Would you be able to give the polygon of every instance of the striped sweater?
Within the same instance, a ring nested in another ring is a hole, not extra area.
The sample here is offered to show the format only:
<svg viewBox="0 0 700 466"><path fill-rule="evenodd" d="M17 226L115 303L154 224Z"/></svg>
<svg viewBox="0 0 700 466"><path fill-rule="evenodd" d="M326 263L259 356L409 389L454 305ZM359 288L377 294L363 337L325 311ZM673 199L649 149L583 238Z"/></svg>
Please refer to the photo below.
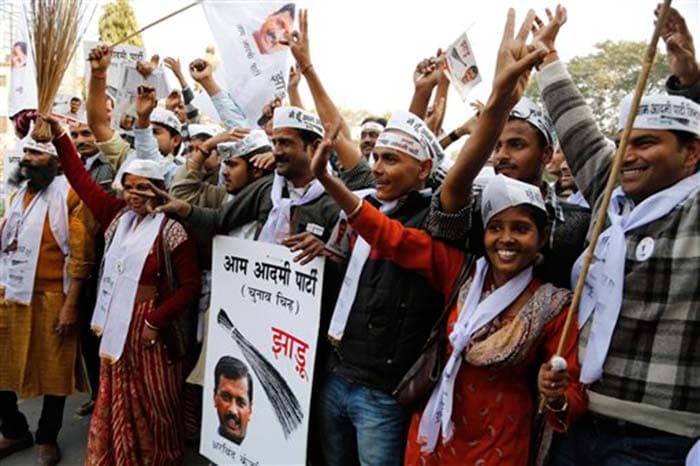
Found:
<svg viewBox="0 0 700 466"><path fill-rule="evenodd" d="M700 188L665 216L626 234L627 248L623 302L601 378L589 387L590 409L599 414L688 437L700 437ZM553 120L566 157L582 193L595 212L599 206L610 169L614 148L598 128L591 112L575 85L562 62L557 61L543 68L536 77L547 109ZM645 260L637 259L636 249L641 240L648 237L652 238L655 244L651 257ZM585 349L591 318L581 331L580 350ZM628 199L626 209L632 208L632 201Z"/></svg>

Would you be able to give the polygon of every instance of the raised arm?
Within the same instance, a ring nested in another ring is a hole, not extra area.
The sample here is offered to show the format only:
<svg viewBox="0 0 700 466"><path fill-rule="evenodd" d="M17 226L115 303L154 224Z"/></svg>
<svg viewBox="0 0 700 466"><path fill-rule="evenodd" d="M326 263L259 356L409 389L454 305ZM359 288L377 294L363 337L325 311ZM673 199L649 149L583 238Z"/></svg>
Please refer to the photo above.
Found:
<svg viewBox="0 0 700 466"><path fill-rule="evenodd" d="M675 8L670 8L666 22L661 29L661 35L666 45L667 59L671 73L666 83L667 90L671 94L681 95L700 103L700 67L696 59L692 36L683 17ZM658 18L661 7L657 7L655 14Z"/></svg>
<svg viewBox="0 0 700 466"><path fill-rule="evenodd" d="M454 213L468 204L471 193L472 183L488 159L507 121L510 111L523 94L532 68L543 59L548 51L540 44L527 44L527 38L534 20L534 12L530 10L516 36L514 32L515 22L515 12L510 8L497 60L496 73L491 94L479 117L475 130L461 150L457 160L446 177L440 196L441 208L448 213Z"/></svg>
<svg viewBox="0 0 700 466"><path fill-rule="evenodd" d="M90 50L89 59L91 69L88 86L88 94L86 104L86 111L88 123L96 138L97 142L104 142L108 141L112 138L114 131L111 127L111 123L108 110L106 89L107 85L107 71L110 65L112 52L111 48L104 46L99 46Z"/></svg>
<svg viewBox="0 0 700 466"><path fill-rule="evenodd" d="M603 193L610 169L614 148L599 128L588 105L572 80L564 63L560 61L554 47L556 37L560 28L567 20L566 9L558 6L555 15L549 14L549 23L537 31L536 35L551 51L544 60L542 68L535 78L542 94L546 109L554 122L557 135L568 163L576 179L576 183L589 205L593 206L598 197Z"/></svg>
<svg viewBox="0 0 700 466"><path fill-rule="evenodd" d="M191 77L202 86L208 94L225 128L230 129L249 126L246 116L240 108L224 90L223 91L213 77L213 70L210 64L206 60L200 59L195 59L189 66Z"/></svg>
<svg viewBox="0 0 700 466"><path fill-rule="evenodd" d="M410 112L424 120L425 120L433 90L438 84L444 71L442 63L444 59L439 50L438 55L421 61L417 65L413 75L414 83L414 93L409 108Z"/></svg>
<svg viewBox="0 0 700 466"><path fill-rule="evenodd" d="M304 107L298 87L301 79L301 74L299 68L295 66L290 67L289 81L287 87L287 91L289 100L291 105L303 109Z"/></svg>
<svg viewBox="0 0 700 466"><path fill-rule="evenodd" d="M137 114L137 118L134 130L134 146L136 153L136 157L142 159L147 159L159 162L163 159L151 125L150 116L157 105L156 94L155 88L145 84L138 87L135 108Z"/></svg>
<svg viewBox="0 0 700 466"><path fill-rule="evenodd" d="M165 57L164 62L165 66L171 70L176 77L181 87L183 97L187 112L187 119L189 123L196 123L199 119L199 110L191 103L194 98L194 94L188 85L182 72L180 61L179 59L175 59L171 57Z"/></svg>
<svg viewBox="0 0 700 466"><path fill-rule="evenodd" d="M52 115L43 117L49 124L55 137L53 142L58 154L62 169L73 189L103 228L107 227L125 204L123 200L108 193L97 184L90 176L83 164L71 139Z"/></svg>
<svg viewBox="0 0 700 466"><path fill-rule="evenodd" d="M306 80L313 98L316 109L320 118L325 126L330 126L336 121L341 121L340 135L335 144L341 166L346 170L353 169L362 158L359 148L352 140L349 128L335 105L325 89L312 63L310 54L308 26L308 15L307 10L301 10L299 16L300 30L287 35L284 42L288 45L296 61L299 70Z"/></svg>

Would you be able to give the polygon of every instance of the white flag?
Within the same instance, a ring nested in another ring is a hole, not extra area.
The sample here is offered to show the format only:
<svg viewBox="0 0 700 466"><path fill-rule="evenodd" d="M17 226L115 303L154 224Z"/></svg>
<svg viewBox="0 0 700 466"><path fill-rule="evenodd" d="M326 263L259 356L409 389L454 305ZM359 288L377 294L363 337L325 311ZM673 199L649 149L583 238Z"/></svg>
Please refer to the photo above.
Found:
<svg viewBox="0 0 700 466"><path fill-rule="evenodd" d="M257 127L257 121L261 114L263 106L277 97L283 98L286 94L290 57L287 47L280 44L279 40L284 38L284 32L293 32L296 4L278 1L248 2L218 2L211 0L205 0L203 4L205 14L218 48L221 58L221 71L224 78L224 86L245 114L250 127Z"/></svg>
<svg viewBox="0 0 700 466"><path fill-rule="evenodd" d="M481 77L471 45L465 32L447 49L446 54L447 66L449 71L448 76L464 101L466 101L469 91L481 81Z"/></svg>
<svg viewBox="0 0 700 466"><path fill-rule="evenodd" d="M27 13L25 5L20 12L16 29L18 33L16 39L12 45L10 62L11 66L11 85L8 100L9 115L12 116L25 109L36 109L37 105L36 69L32 49L32 45L29 39L27 27Z"/></svg>

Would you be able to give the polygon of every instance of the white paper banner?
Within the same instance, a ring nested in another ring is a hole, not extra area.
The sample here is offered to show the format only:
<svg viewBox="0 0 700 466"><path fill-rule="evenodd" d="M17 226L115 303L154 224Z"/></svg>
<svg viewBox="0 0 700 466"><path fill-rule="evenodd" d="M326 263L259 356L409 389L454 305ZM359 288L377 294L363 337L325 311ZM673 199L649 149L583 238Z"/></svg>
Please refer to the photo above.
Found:
<svg viewBox="0 0 700 466"><path fill-rule="evenodd" d="M277 1L247 2L218 2L211 0L205 0L203 4L205 14L221 57L221 66L224 77L224 86L244 112L251 127L257 127L257 121L261 114L262 108L276 97L285 98L290 61L290 55L287 48L277 42L284 37L284 31L290 32L294 29L295 4Z"/></svg>
<svg viewBox="0 0 700 466"><path fill-rule="evenodd" d="M477 66L475 57L467 36L466 31L447 49L446 55L449 79L457 90L463 100L466 101L469 93L481 80L480 72Z"/></svg>
<svg viewBox="0 0 700 466"><path fill-rule="evenodd" d="M281 464L305 464L311 390L319 323L324 261L320 257L304 266L293 262L293 255L286 247L217 235L213 243L211 308L209 316L200 453L215 463L258 465ZM215 377L217 365L220 369L219 378Z"/></svg>
<svg viewBox="0 0 700 466"><path fill-rule="evenodd" d="M107 70L107 81L108 91L112 96L116 95L117 91L120 87L123 69L130 63L134 67L137 61L146 59L146 51L144 47L139 47L122 44L114 47L112 53L110 65ZM95 41L83 41L84 55L86 59L85 66L85 85L87 86L90 74L90 64L87 60L91 49L95 48L99 43Z"/></svg>
<svg viewBox="0 0 700 466"><path fill-rule="evenodd" d="M21 8L17 20L17 35L16 39L12 45L10 58L11 74L11 84L8 99L8 115L12 116L24 109L37 109L36 69L33 57L32 46L29 40L26 17L26 5Z"/></svg>

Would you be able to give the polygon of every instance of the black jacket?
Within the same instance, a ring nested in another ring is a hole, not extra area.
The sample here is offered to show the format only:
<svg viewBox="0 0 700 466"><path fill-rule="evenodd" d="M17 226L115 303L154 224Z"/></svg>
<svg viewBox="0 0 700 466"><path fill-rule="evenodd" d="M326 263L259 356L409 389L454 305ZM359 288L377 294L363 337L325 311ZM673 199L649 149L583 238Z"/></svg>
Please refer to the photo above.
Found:
<svg viewBox="0 0 700 466"><path fill-rule="evenodd" d="M443 298L440 292L431 288L425 279L414 272L405 270L390 261L369 259L365 263L360 276L357 294L350 312L342 339L335 351L335 356L332 361L332 370L354 382L391 393L406 372L418 358L431 329L443 310ZM414 192L409 194L402 205L390 216L408 227L422 228L428 213L431 199Z"/></svg>

